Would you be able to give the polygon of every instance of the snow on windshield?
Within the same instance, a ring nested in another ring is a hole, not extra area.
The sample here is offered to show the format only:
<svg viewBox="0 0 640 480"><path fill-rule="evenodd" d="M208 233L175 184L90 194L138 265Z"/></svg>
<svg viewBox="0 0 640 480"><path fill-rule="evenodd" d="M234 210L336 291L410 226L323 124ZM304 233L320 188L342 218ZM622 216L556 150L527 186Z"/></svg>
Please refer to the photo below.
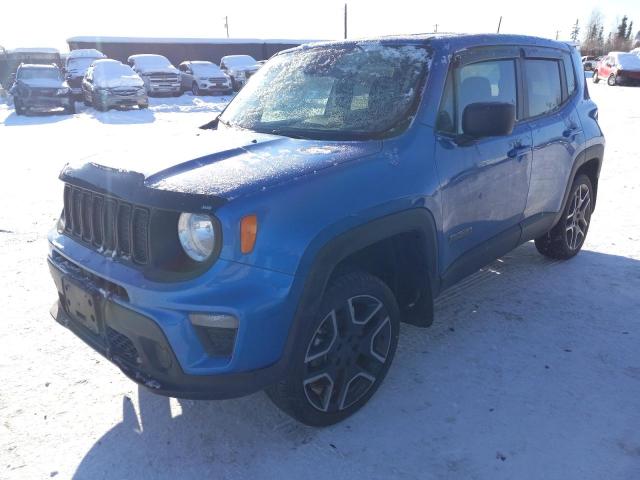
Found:
<svg viewBox="0 0 640 480"><path fill-rule="evenodd" d="M640 57L632 53L624 53L622 54L618 54L618 62L623 68L636 69L640 69Z"/></svg>
<svg viewBox="0 0 640 480"><path fill-rule="evenodd" d="M59 70L55 68L22 68L19 73L18 78L22 80L43 79L59 80L61 78Z"/></svg>
<svg viewBox="0 0 640 480"><path fill-rule="evenodd" d="M161 70L170 69L172 66L168 59L162 56L150 55L149 56L135 57L135 65L139 68L143 70L149 70L156 69Z"/></svg>
<svg viewBox="0 0 640 480"><path fill-rule="evenodd" d="M191 63L191 67L193 71L196 75L217 75L215 74L221 75L222 71L218 66L212 63Z"/></svg>
<svg viewBox="0 0 640 480"><path fill-rule="evenodd" d="M69 58L67 65L67 69L70 71L79 72L83 72L87 70L96 59L88 57L78 57L74 58Z"/></svg>
<svg viewBox="0 0 640 480"><path fill-rule="evenodd" d="M224 58L224 63L229 67L240 67L255 66L257 62L254 58L248 55L239 55L235 56L228 56Z"/></svg>
<svg viewBox="0 0 640 480"><path fill-rule="evenodd" d="M430 53L425 47L413 45L384 45L378 42L360 42L355 44L323 46L300 50L276 56L252 78L231 103L221 118L222 122L267 133L294 134L329 132L345 134L382 134L408 119L422 78L430 63Z"/></svg>

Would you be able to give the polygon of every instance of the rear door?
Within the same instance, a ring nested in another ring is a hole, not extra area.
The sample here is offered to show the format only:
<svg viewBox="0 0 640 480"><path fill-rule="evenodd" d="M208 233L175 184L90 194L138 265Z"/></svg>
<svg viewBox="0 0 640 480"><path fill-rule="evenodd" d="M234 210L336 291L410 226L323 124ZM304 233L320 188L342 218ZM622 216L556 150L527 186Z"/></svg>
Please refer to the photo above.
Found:
<svg viewBox="0 0 640 480"><path fill-rule="evenodd" d="M467 105L478 102L504 102L516 104L519 118L521 114L520 86L521 75L518 63L519 49L514 47L494 47L464 53L456 57L450 70L438 117L436 145L436 162L440 177L443 224L440 259L446 277L445 284L449 284L515 247L520 235L519 223L522 219L528 193L531 155L531 134L529 126L517 121L512 134L507 136L483 138L469 142L460 142L462 113Z"/></svg>
<svg viewBox="0 0 640 480"><path fill-rule="evenodd" d="M525 83L525 122L532 129L533 151L531 178L525 213L526 224L534 226L537 221L542 230L548 227L544 222L544 218L553 219L561 209L571 170L577 155L581 152L585 140L582 128L576 109L578 98L576 84L577 78L570 54L548 49L537 49L526 49L523 64ZM531 237L541 232L535 231L526 236Z"/></svg>

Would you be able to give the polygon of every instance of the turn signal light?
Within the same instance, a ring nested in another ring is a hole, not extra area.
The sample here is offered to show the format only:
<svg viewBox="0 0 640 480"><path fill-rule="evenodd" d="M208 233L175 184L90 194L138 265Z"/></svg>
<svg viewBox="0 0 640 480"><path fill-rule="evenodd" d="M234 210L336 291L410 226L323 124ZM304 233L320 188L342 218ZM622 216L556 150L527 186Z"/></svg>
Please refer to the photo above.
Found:
<svg viewBox="0 0 640 480"><path fill-rule="evenodd" d="M257 236L258 225L257 224L257 216L254 214L245 216L241 220L240 229L241 251L244 255L252 252L254 248Z"/></svg>

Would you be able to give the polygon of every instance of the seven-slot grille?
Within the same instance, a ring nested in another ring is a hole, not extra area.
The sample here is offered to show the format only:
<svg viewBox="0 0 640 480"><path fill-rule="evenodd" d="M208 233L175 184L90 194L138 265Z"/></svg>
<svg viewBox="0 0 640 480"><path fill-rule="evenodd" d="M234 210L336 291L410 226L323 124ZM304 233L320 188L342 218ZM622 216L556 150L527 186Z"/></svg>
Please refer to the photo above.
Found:
<svg viewBox="0 0 640 480"><path fill-rule="evenodd" d="M101 194L69 185L65 185L64 192L64 205L65 233L92 246L98 251L113 253L126 259L131 259L138 264L147 264L149 260L149 223L150 217L148 209L111 198Z"/></svg>

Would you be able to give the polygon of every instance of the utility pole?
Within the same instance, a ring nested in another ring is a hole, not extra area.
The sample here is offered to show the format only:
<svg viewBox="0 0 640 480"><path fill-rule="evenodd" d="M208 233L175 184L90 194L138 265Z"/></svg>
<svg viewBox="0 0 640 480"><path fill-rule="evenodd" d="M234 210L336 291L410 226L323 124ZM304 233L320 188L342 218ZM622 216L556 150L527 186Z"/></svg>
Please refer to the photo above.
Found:
<svg viewBox="0 0 640 480"><path fill-rule="evenodd" d="M228 20L228 16L225 16L225 22L224 26L226 30L226 33L228 39L229 37L229 29Z"/></svg>
<svg viewBox="0 0 640 480"><path fill-rule="evenodd" d="M500 32L501 24L502 20L502 16L500 16L497 30L498 35Z"/></svg>
<svg viewBox="0 0 640 480"><path fill-rule="evenodd" d="M559 34L560 30L558 30L557 29L556 34L555 40L558 40L559 38Z"/></svg>
<svg viewBox="0 0 640 480"><path fill-rule="evenodd" d="M434 26L434 33L437 33L438 32L438 28L439 24L436 23Z"/></svg>
<svg viewBox="0 0 640 480"><path fill-rule="evenodd" d="M347 38L348 31L347 26L348 13L347 8L347 4L345 1L344 8L344 39L348 39Z"/></svg>

